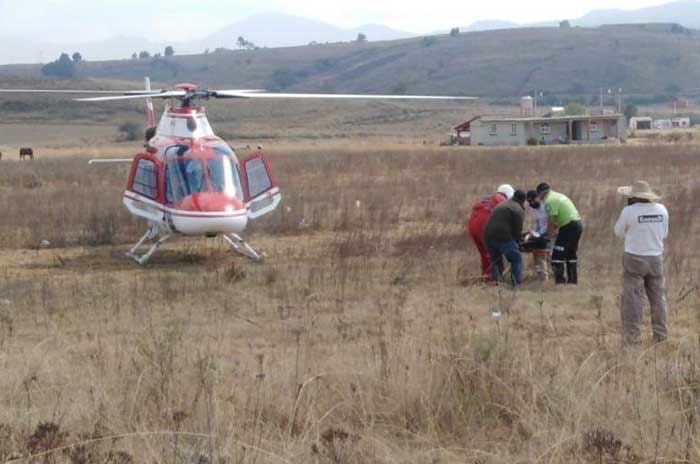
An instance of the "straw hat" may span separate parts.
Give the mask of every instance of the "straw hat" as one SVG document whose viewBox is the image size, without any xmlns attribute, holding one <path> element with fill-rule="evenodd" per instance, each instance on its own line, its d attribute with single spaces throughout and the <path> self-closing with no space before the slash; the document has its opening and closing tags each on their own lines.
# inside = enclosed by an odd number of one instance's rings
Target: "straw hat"
<svg viewBox="0 0 700 464">
<path fill-rule="evenodd" d="M 626 197 L 643 199 L 651 201 L 656 201 L 662 198 L 654 192 L 653 192 L 648 182 L 639 180 L 641 181 L 635 181 L 632 186 L 627 186 L 619 187 L 617 191 L 619 195 L 622 195 Z"/>
</svg>

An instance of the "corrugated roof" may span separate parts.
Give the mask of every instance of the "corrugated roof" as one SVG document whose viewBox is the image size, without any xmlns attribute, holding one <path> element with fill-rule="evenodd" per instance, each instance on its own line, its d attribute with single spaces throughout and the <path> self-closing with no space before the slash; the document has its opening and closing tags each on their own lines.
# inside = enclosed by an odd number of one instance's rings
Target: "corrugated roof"
<svg viewBox="0 0 700 464">
<path fill-rule="evenodd" d="M 608 115 L 587 115 L 565 116 L 539 117 L 511 117 L 489 116 L 483 116 L 479 118 L 482 122 L 554 122 L 577 121 L 600 120 L 606 119 L 608 120 L 613 119 L 617 120 L 623 116 L 620 114 L 612 114 Z"/>
</svg>

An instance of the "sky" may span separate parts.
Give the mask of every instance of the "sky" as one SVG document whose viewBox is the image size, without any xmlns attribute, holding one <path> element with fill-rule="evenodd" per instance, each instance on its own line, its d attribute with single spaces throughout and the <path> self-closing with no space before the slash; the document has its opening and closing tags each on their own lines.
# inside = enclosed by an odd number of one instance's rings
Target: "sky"
<svg viewBox="0 0 700 464">
<path fill-rule="evenodd" d="M 48 0 L 0 0 L 0 35 L 43 41 L 66 43 L 92 41 L 120 36 L 147 37 L 155 41 L 180 41 L 203 37 L 247 16 L 260 13 L 287 13 L 319 20 L 343 27 L 354 27 L 370 23 L 384 24 L 406 32 L 424 33 L 448 29 L 455 26 L 466 26 L 477 20 L 496 19 L 522 23 L 576 18 L 594 9 L 634 9 L 666 3 L 662 0 L 600 0 L 574 1 L 548 0 L 491 0 L 487 2 L 458 2 L 454 0 L 409 1 L 405 0 L 355 0 L 338 3 L 331 0 Z"/>
</svg>

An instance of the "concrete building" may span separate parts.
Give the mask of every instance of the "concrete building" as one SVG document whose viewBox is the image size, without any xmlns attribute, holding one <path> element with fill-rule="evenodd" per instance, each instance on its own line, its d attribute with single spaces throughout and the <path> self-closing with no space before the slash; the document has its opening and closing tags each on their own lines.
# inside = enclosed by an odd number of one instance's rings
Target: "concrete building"
<svg viewBox="0 0 700 464">
<path fill-rule="evenodd" d="M 659 119 L 654 120 L 654 128 L 657 129 L 688 128 L 690 128 L 690 117 L 673 117 L 675 118 Z"/>
<path fill-rule="evenodd" d="M 653 119 L 650 117 L 631 117 L 629 125 L 630 130 L 647 130 L 652 129 L 653 123 Z"/>
<path fill-rule="evenodd" d="M 570 143 L 574 144 L 597 143 L 620 143 L 626 140 L 627 129 L 624 115 L 618 114 L 596 115 L 535 117 L 499 117 L 483 116 L 475 118 L 459 126 L 459 133 L 465 134 L 469 132 L 469 141 L 471 145 L 496 146 L 521 146 L 535 143 L 542 144 L 555 144 Z"/>
</svg>

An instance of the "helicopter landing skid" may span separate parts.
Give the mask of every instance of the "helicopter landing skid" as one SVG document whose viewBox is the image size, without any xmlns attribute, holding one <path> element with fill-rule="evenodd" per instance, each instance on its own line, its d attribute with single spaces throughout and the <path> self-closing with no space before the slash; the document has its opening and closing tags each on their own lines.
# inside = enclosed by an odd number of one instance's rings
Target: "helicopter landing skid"
<svg viewBox="0 0 700 464">
<path fill-rule="evenodd" d="M 136 254 L 139 247 L 147 240 L 152 240 L 159 236 L 159 229 L 151 226 L 146 233 L 142 237 L 126 254 L 126 256 L 132 259 L 140 265 L 145 265 L 151 257 L 164 243 L 168 241 L 172 234 L 167 234 L 152 244 L 148 251 L 144 254 L 140 256 Z"/>
<path fill-rule="evenodd" d="M 254 262 L 259 263 L 264 260 L 265 254 L 261 252 L 258 252 L 252 248 L 249 244 L 238 235 L 236 234 L 224 234 L 223 237 L 226 242 L 231 246 L 232 250 L 250 259 Z"/>
</svg>

